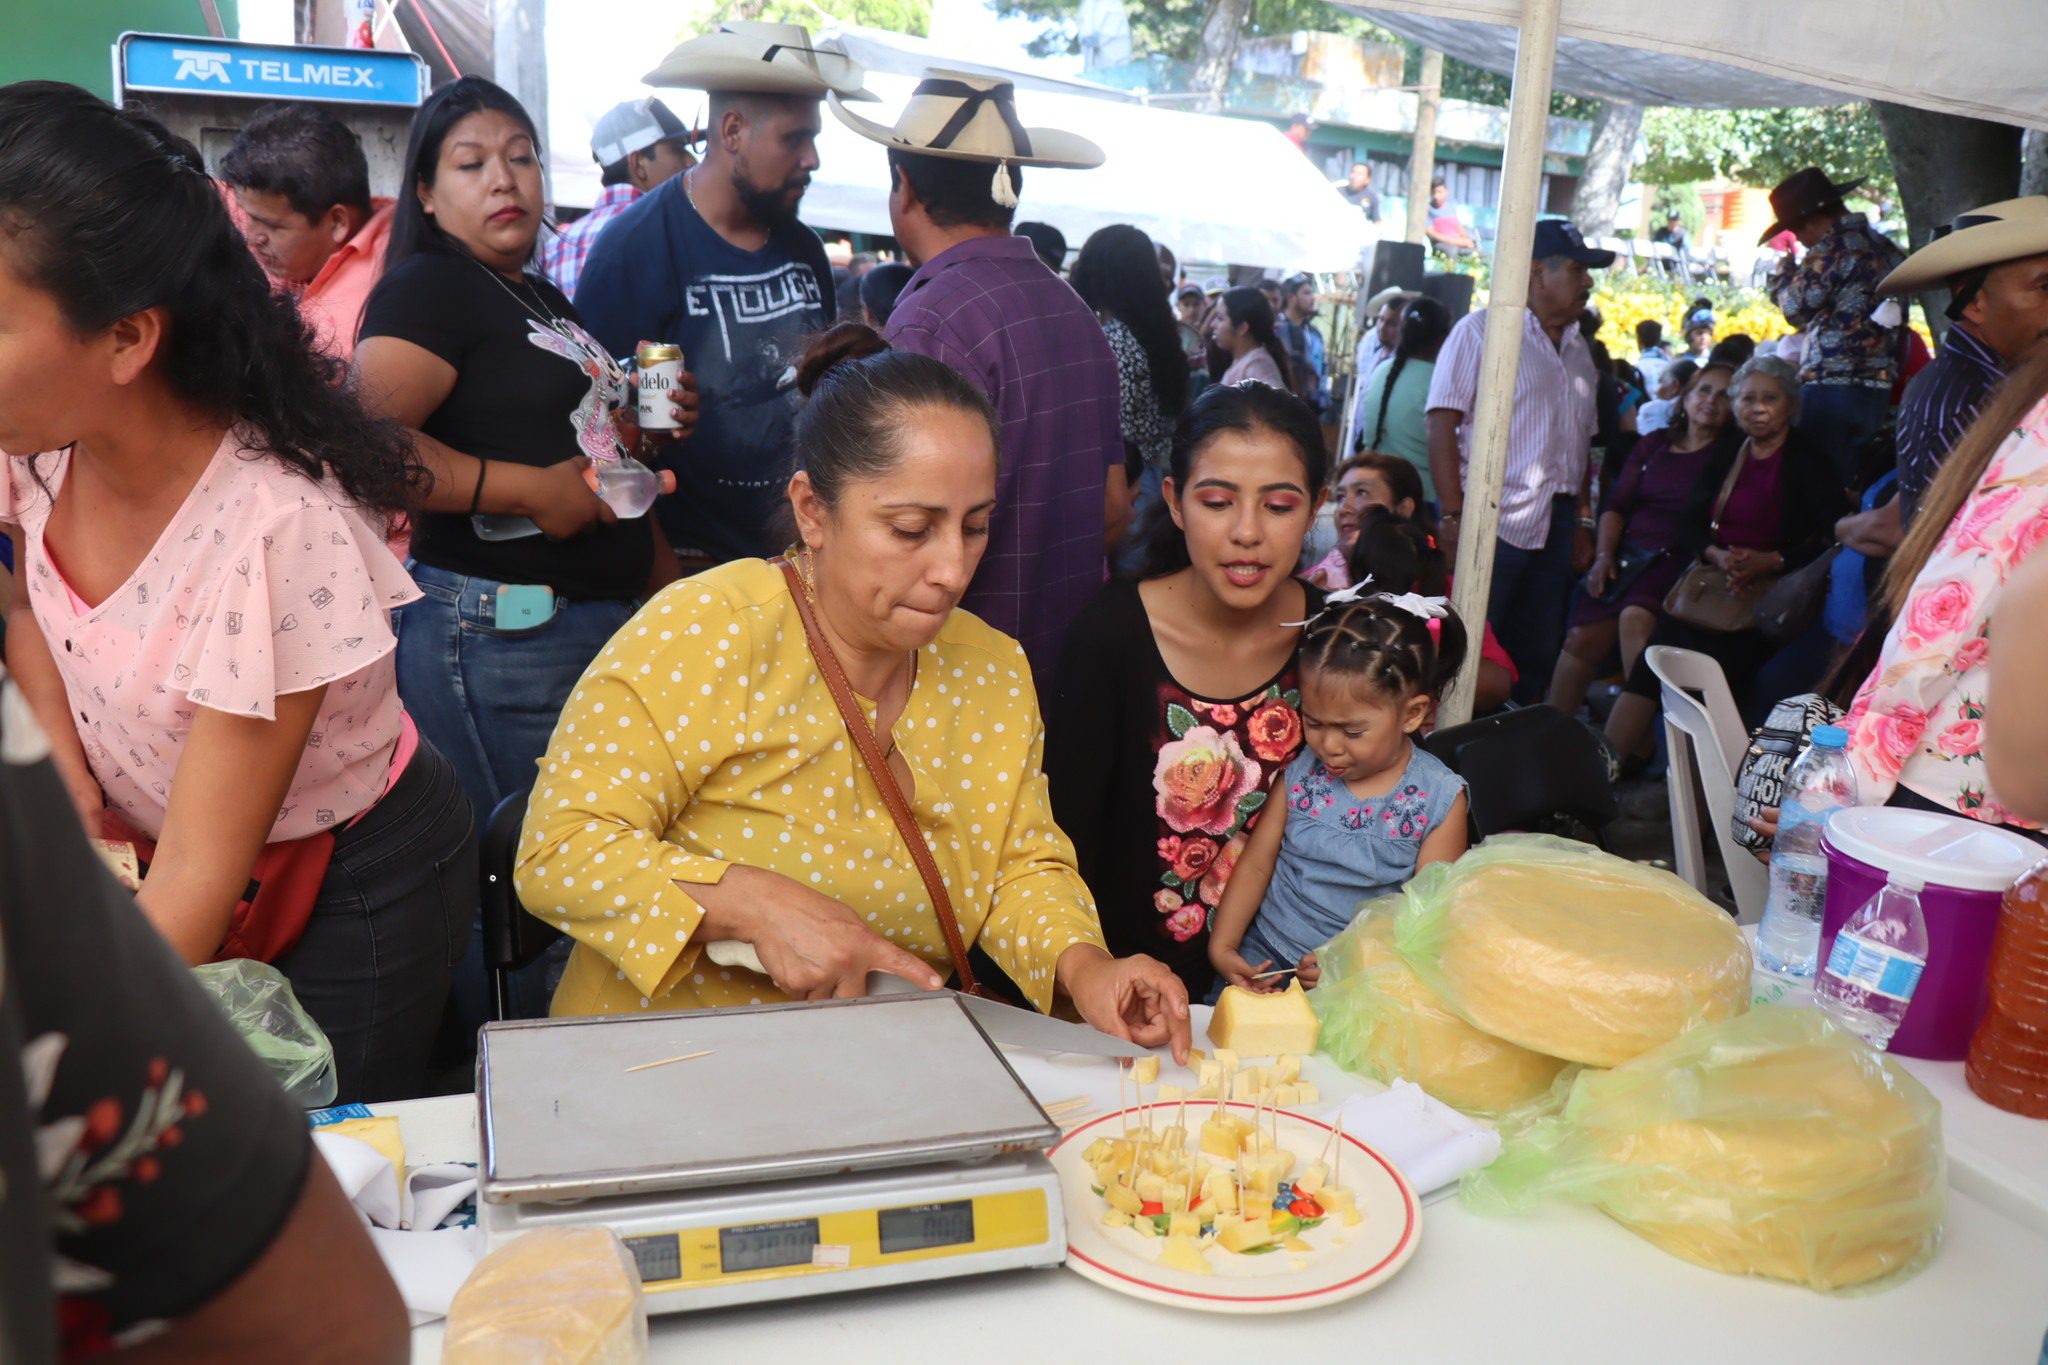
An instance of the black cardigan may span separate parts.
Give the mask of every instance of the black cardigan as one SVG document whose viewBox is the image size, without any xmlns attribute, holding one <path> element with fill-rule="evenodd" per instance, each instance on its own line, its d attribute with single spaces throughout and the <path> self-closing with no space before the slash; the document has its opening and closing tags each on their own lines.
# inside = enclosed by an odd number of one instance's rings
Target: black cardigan
<svg viewBox="0 0 2048 1365">
<path fill-rule="evenodd" d="M 1849 499 L 1827 454 L 1796 429 L 1788 434 L 1780 458 L 1786 460 L 1783 484 L 1785 499 L 1776 548 L 1784 559 L 1784 570 L 1789 571 L 1811 562 L 1835 543 L 1835 521 L 1851 510 Z M 1717 443 L 1689 494 L 1676 531 L 1674 550 L 1697 559 L 1711 543 L 1714 508 L 1721 489 L 1745 442 L 1738 430 Z"/>
</svg>

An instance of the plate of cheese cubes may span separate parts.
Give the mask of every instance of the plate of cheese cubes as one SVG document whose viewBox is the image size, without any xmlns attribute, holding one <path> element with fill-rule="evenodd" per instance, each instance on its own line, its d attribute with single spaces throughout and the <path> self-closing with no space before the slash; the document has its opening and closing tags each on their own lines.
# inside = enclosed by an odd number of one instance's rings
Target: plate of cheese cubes
<svg viewBox="0 0 2048 1365">
<path fill-rule="evenodd" d="M 1242 1067 L 1228 1048 L 1196 1060 L 1199 1086 L 1119 1109 L 1072 1130 L 1049 1154 L 1059 1174 L 1068 1224 L 1069 1267 L 1091 1280 L 1135 1297 L 1207 1311 L 1254 1314 L 1298 1311 L 1362 1294 L 1396 1273 L 1415 1251 L 1420 1235 L 1420 1200 L 1396 1168 L 1366 1145 L 1323 1122 L 1289 1111 L 1288 1104 L 1315 1102 L 1314 1088 L 1299 1079 L 1300 1058 L 1281 1054 L 1270 1066 Z M 1138 1085 L 1157 1078 L 1156 1059 L 1137 1063 Z"/>
</svg>

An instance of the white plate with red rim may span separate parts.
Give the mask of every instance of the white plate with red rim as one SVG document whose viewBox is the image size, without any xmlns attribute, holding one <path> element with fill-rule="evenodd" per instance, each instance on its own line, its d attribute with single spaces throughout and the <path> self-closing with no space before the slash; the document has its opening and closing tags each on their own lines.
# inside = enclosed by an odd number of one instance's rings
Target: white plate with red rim
<svg viewBox="0 0 2048 1365">
<path fill-rule="evenodd" d="M 1070 1132 L 1048 1153 L 1059 1175 L 1068 1228 L 1068 1268 L 1106 1287 L 1151 1302 L 1210 1312 L 1264 1314 L 1301 1311 L 1348 1299 L 1378 1286 L 1402 1269 L 1419 1244 L 1421 1213 L 1419 1197 L 1393 1164 L 1353 1136 L 1342 1136 L 1341 1183 L 1353 1192 L 1360 1222 L 1350 1227 L 1334 1216 L 1297 1234 L 1311 1250 L 1247 1255 L 1211 1248 L 1204 1257 L 1212 1273 L 1203 1275 L 1158 1265 L 1165 1238 L 1147 1238 L 1132 1229 L 1104 1227 L 1101 1219 L 1108 1207 L 1082 1154 L 1097 1138 L 1122 1136 L 1126 1122 L 1139 1126 L 1147 1115 L 1156 1129 L 1176 1123 L 1183 1107 L 1177 1102 L 1149 1104 L 1107 1114 Z M 1303 1167 L 1329 1148 L 1335 1156 L 1331 1125 L 1290 1112 L 1259 1110 L 1259 1122 Z M 1197 1101 L 1185 1107 L 1187 1128 L 1196 1132 L 1216 1105 Z M 1251 1115 L 1255 1106 L 1233 1101 L 1224 1107 Z"/>
</svg>

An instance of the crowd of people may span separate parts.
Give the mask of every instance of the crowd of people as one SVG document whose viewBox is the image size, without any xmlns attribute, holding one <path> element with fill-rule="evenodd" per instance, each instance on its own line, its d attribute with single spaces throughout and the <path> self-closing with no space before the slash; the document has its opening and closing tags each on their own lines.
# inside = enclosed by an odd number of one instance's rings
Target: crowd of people
<svg viewBox="0 0 2048 1365">
<path fill-rule="evenodd" d="M 1485 620 L 1462 622 L 1446 600 L 1466 505 L 1485 323 L 1397 290 L 1365 304 L 1357 450 L 1331 450 L 1327 350 L 1312 276 L 1191 294 L 1165 244 L 1118 224 L 1079 245 L 1014 231 L 1029 169 L 1087 171 L 1103 158 L 1083 136 L 1022 125 L 1005 82 L 931 71 L 889 122 L 863 116 L 860 66 L 796 26 L 732 22 L 675 50 L 660 79 L 708 92 L 705 129 L 637 100 L 597 124 L 600 203 L 563 231 L 548 224 L 538 128 L 513 96 L 473 76 L 437 88 L 415 115 L 394 203 L 371 198 L 361 149 L 332 117 L 297 107 L 252 117 L 214 174 L 160 122 L 51 82 L 0 89 L 0 515 L 14 542 L 0 824 L 37 819 L 48 858 L 71 857 L 86 835 L 137 851 L 136 916 L 111 892 L 66 929 L 96 942 L 27 968 L 78 980 L 106 953 L 115 986 L 184 1020 L 176 966 L 241 956 L 275 964 L 333 1044 L 340 1100 L 392 1100 L 428 1091 L 491 1009 L 478 927 L 478 834 L 497 812 L 524 810 L 513 872 L 520 902 L 566 942 L 517 978 L 513 1014 L 629 1012 L 861 994 L 869 972 L 989 988 L 1185 1057 L 1189 1002 L 1299 976 L 1360 902 L 1467 848 L 1467 783 L 1421 743 L 1470 652 L 1480 708 L 1544 702 L 1576 714 L 1601 676 L 1623 681 L 1605 732 L 1620 755 L 1650 758 L 1660 642 L 1712 654 L 1751 716 L 1802 690 L 1840 698 L 1865 795 L 2040 831 L 2039 724 L 1990 704 L 2041 639 L 2037 547 L 2048 521 L 2048 199 L 1986 206 L 1907 259 L 1843 204 L 1850 187 L 1804 171 L 1772 196 L 1803 251 L 1771 284 L 1802 340 L 1797 359 L 1714 333 L 1710 310 L 1687 310 L 1683 356 L 1646 329 L 1633 369 L 1598 352 L 1585 313 L 1602 252 L 1560 221 L 1538 224 Z M 190 1312 L 255 1265 L 334 1237 L 342 1281 L 362 1267 L 324 1179 L 217 1019 L 161 1035 L 142 1070 L 107 1080 L 119 1030 L 87 1030 L 46 982 L 16 1043 L 71 1030 L 91 1044 L 33 1054 L 31 1126 L 146 1102 L 172 1074 L 195 1077 L 238 1124 L 192 1122 L 178 1161 L 237 1179 L 239 1228 L 165 1287 L 110 1244 L 125 1167 L 56 1192 L 70 1330 L 116 1334 Z M 900 263 L 836 274 L 801 209 L 826 111 L 878 146 Z M 1944 347 L 1910 382 L 1895 298 L 1939 286 L 1953 299 Z M 633 359 L 645 341 L 679 346 L 685 371 L 650 414 Z M 617 505 L 605 475 L 630 455 L 666 476 L 650 514 Z M 14 976 L 37 908 L 2 896 Z M 190 1211 L 166 1198 L 139 1203 L 160 1230 Z M 1758 603 L 1791 584 L 1804 605 L 1761 619 Z"/>
</svg>

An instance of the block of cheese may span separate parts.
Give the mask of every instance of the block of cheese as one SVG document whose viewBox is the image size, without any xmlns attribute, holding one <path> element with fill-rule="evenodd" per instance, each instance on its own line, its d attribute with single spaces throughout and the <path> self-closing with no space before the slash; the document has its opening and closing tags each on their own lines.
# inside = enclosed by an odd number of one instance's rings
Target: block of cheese
<svg viewBox="0 0 2048 1365">
<path fill-rule="evenodd" d="M 1324 976 L 1310 998 L 1322 1022 L 1322 1047 L 1345 1069 L 1383 1081 L 1409 1080 L 1440 1101 L 1464 1112 L 1491 1117 L 1545 1094 L 1567 1062 L 1517 1046 L 1474 1027 L 1448 1007 L 1393 951 L 1393 913 L 1400 899 L 1390 898 L 1371 903 L 1344 932 L 1319 952 Z"/>
<path fill-rule="evenodd" d="M 1156 1055 L 1135 1059 L 1131 1068 L 1131 1079 L 1138 1084 L 1153 1084 L 1158 1082 L 1161 1061 Z"/>
<path fill-rule="evenodd" d="M 1210 1020 L 1208 1035 L 1221 1051 L 1227 1049 L 1241 1056 L 1276 1057 L 1285 1053 L 1305 1054 L 1315 1049 L 1318 1033 L 1317 1017 L 1298 981 L 1291 982 L 1286 991 L 1258 994 L 1233 986 L 1224 988 Z"/>
<path fill-rule="evenodd" d="M 398 1118 L 390 1116 L 373 1116 L 345 1120 L 321 1125 L 317 1131 L 353 1138 L 370 1145 L 390 1162 L 396 1171 L 399 1189 L 404 1189 L 406 1173 L 405 1149 Z"/>
<path fill-rule="evenodd" d="M 1676 1037 L 1691 1026 L 1727 1019 L 1747 1008 L 1751 967 L 1750 951 L 1731 917 L 1671 873 L 1624 860 L 1586 845 L 1543 836 L 1499 835 L 1453 863 L 1431 864 L 1408 884 L 1395 921 L 1394 942 L 1400 956 L 1449 1008 L 1481 1031 L 1535 1052 L 1600 1067 L 1617 1066 Z"/>
<path fill-rule="evenodd" d="M 445 1365 L 639 1365 L 647 1355 L 646 1310 L 635 1262 L 613 1231 L 600 1227 L 546 1229 L 528 1233 L 485 1257 L 457 1290 L 449 1310 L 442 1354 Z"/>
<path fill-rule="evenodd" d="M 1910 1275 L 1932 1258 L 1940 1239 L 1946 1184 L 1939 1104 L 1900 1064 L 1874 1052 L 1814 1009 L 1773 1006 L 1700 1028 L 1611 1072 L 1580 1072 L 1560 1114 L 1527 1118 L 1507 1136 L 1503 1155 L 1463 1190 L 1467 1203 L 1485 1212 L 1518 1209 L 1550 1195 L 1589 1202 L 1670 1253 L 1716 1270 L 1774 1278 L 1828 1292 Z"/>
</svg>

